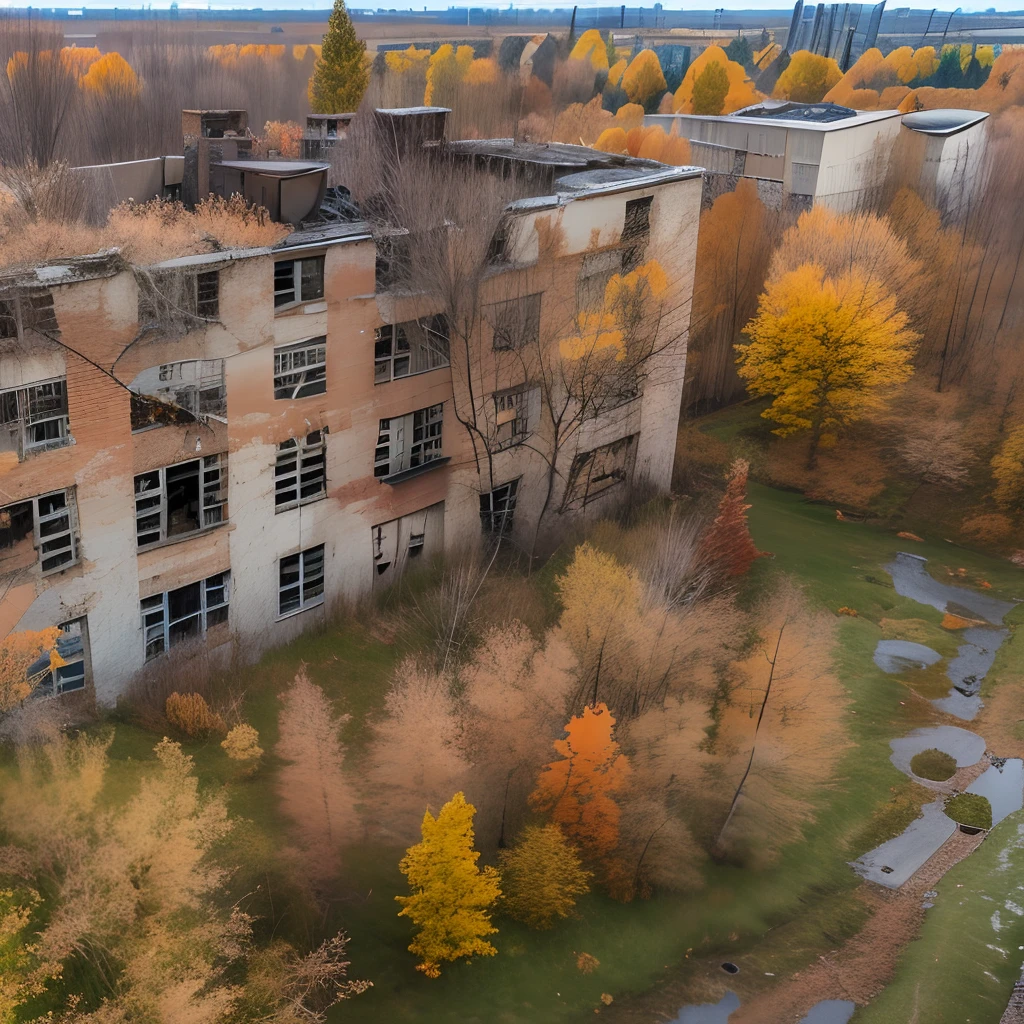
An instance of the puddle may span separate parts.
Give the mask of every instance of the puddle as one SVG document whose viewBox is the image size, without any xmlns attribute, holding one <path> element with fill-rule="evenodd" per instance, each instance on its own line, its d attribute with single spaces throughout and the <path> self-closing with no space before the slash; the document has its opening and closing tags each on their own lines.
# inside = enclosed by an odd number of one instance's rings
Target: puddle
<svg viewBox="0 0 1024 1024">
<path fill-rule="evenodd" d="M 941 660 L 941 655 L 925 645 L 903 640 L 880 640 L 876 647 L 873 658 L 875 664 L 883 671 L 890 674 L 898 673 L 911 669 L 923 669 Z"/>
<path fill-rule="evenodd" d="M 985 796 L 992 806 L 993 827 L 1009 815 L 1024 808 L 1024 762 L 1020 759 L 1007 759 L 1001 768 L 994 764 L 967 788 L 965 792 Z"/>
<path fill-rule="evenodd" d="M 942 845 L 953 833 L 958 826 L 943 812 L 944 798 L 923 806 L 922 816 L 912 822 L 902 834 L 890 840 L 864 855 L 851 865 L 861 877 L 893 889 L 898 888 L 914 874 Z"/>
<path fill-rule="evenodd" d="M 906 737 L 897 738 L 890 741 L 892 752 L 890 759 L 896 768 L 918 780 L 911 771 L 910 764 L 913 757 L 924 750 L 935 748 L 954 758 L 958 768 L 975 764 L 985 753 L 985 742 L 983 738 L 968 730 L 953 726 L 936 726 L 916 729 Z M 923 784 L 928 785 L 928 781 L 923 779 Z"/>
<path fill-rule="evenodd" d="M 856 1005 L 853 1001 L 845 1000 L 826 1000 L 816 1004 L 806 1016 L 801 1020 L 800 1024 L 847 1024 L 855 1011 Z"/>
<path fill-rule="evenodd" d="M 935 608 L 943 613 L 962 614 L 965 610 L 970 618 L 979 618 L 998 626 L 1002 624 L 1003 617 L 1014 607 L 1013 603 L 996 599 L 969 589 L 940 583 L 927 573 L 925 566 L 927 559 L 905 552 L 899 552 L 894 561 L 884 567 L 892 578 L 895 590 L 899 594 Z"/>
<path fill-rule="evenodd" d="M 728 1024 L 728 1019 L 731 1014 L 740 1007 L 740 1000 L 733 991 L 728 991 L 717 1004 L 708 1004 L 692 1005 L 681 1009 L 678 1016 L 668 1024 Z"/>
</svg>

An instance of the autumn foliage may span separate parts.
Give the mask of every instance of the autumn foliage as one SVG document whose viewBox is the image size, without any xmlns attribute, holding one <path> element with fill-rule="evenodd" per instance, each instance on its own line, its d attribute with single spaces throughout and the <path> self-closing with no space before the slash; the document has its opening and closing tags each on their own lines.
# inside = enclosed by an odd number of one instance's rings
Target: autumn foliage
<svg viewBox="0 0 1024 1024">
<path fill-rule="evenodd" d="M 750 534 L 746 513 L 751 506 L 746 503 L 748 464 L 745 460 L 736 459 L 730 467 L 726 491 L 719 503 L 718 514 L 702 539 L 701 552 L 703 558 L 726 577 L 737 577 L 745 574 L 760 554 Z"/>
<path fill-rule="evenodd" d="M 598 703 L 572 718 L 566 726 L 567 738 L 554 741 L 554 748 L 561 758 L 548 764 L 538 779 L 531 802 L 538 811 L 548 814 L 588 856 L 599 859 L 610 855 L 618 844 L 620 809 L 615 797 L 627 786 L 630 773 L 629 761 L 620 751 L 614 735 L 615 720 L 605 703 Z"/>
<path fill-rule="evenodd" d="M 24 701 L 42 676 L 65 663 L 56 650 L 57 641 L 61 634 L 60 629 L 55 627 L 37 631 L 17 631 L 9 633 L 0 643 L 0 715 L 6 714 Z M 42 673 L 34 677 L 29 675 L 29 668 L 43 656 L 48 656 L 49 663 Z"/>
<path fill-rule="evenodd" d="M 799 51 L 792 56 L 789 64 L 779 77 L 773 91 L 773 97 L 799 102 L 818 102 L 841 80 L 842 74 L 835 60 L 806 51 Z"/>
<path fill-rule="evenodd" d="M 428 810 L 424 814 L 421 828 L 423 840 L 408 850 L 399 867 L 408 880 L 412 895 L 394 897 L 403 906 L 398 915 L 408 917 L 419 929 L 408 949 L 421 960 L 416 969 L 433 979 L 440 976 L 442 962 L 475 956 L 494 956 L 497 950 L 485 937 L 498 931 L 490 922 L 490 910 L 501 894 L 499 874 L 492 866 L 477 867 L 479 853 L 474 848 L 473 818 L 475 809 L 459 791 L 442 807 L 436 818 Z"/>
<path fill-rule="evenodd" d="M 626 93 L 631 103 L 645 104 L 665 91 L 666 81 L 658 58 L 653 50 L 643 49 L 635 56 L 622 75 L 621 86 Z"/>
<path fill-rule="evenodd" d="M 762 97 L 748 77 L 746 69 L 740 64 L 729 59 L 721 47 L 713 45 L 706 48 L 690 65 L 673 99 L 673 111 L 685 113 L 727 114 L 758 102 Z M 709 66 L 718 64 L 720 69 L 711 72 L 712 77 L 705 80 L 695 96 L 695 85 Z M 717 106 L 717 96 L 722 96 L 720 109 L 710 109 Z"/>
</svg>

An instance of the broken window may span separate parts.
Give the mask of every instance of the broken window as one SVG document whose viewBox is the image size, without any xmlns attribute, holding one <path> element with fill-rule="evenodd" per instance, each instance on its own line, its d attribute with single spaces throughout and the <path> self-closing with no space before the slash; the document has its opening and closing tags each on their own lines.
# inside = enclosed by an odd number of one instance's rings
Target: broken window
<svg viewBox="0 0 1024 1024">
<path fill-rule="evenodd" d="M 326 439 L 327 429 L 311 432 L 304 438 L 286 440 L 278 445 L 275 469 L 275 510 L 279 512 L 326 496 Z"/>
<path fill-rule="evenodd" d="M 498 448 L 510 447 L 524 441 L 529 433 L 529 392 L 525 386 L 494 393 L 493 397 L 495 409 L 495 418 L 496 428 L 495 441 Z"/>
<path fill-rule="evenodd" d="M 49 652 L 43 655 L 28 668 L 27 675 L 34 684 L 33 696 L 55 696 L 83 689 L 86 684 L 86 619 L 82 617 L 60 624 L 61 633 L 56 642 L 56 652 L 65 664 L 54 669 L 50 668 Z"/>
<path fill-rule="evenodd" d="M 613 276 L 621 272 L 623 256 L 620 250 L 589 254 L 584 259 L 577 282 L 577 306 L 580 311 L 599 311 L 604 307 L 606 287 Z"/>
<path fill-rule="evenodd" d="M 65 378 L 57 378 L 22 388 L 0 391 L 0 451 L 16 451 L 21 459 L 30 452 L 64 446 L 72 442 L 69 423 L 66 384 Z"/>
<path fill-rule="evenodd" d="M 140 474 L 135 477 L 137 547 L 141 548 L 218 525 L 226 520 L 226 454 L 217 454 Z"/>
<path fill-rule="evenodd" d="M 177 327 L 187 331 L 219 318 L 219 271 L 192 272 L 186 269 L 170 269 L 136 272 L 139 286 L 138 317 L 140 326 L 160 327 L 166 329 Z"/>
<path fill-rule="evenodd" d="M 493 328 L 493 349 L 498 350 L 517 350 L 538 341 L 540 332 L 541 293 L 537 293 L 485 306 L 484 315 Z"/>
<path fill-rule="evenodd" d="M 273 382 L 275 399 L 296 399 L 326 393 L 326 337 L 319 337 L 274 349 L 274 377 Z"/>
<path fill-rule="evenodd" d="M 449 336 L 447 318 L 441 314 L 404 323 L 379 327 L 375 332 L 375 383 L 381 383 L 449 366 Z"/>
<path fill-rule="evenodd" d="M 379 478 L 387 478 L 411 469 L 420 467 L 440 458 L 442 454 L 443 403 L 402 416 L 380 420 L 379 432 L 374 461 L 374 475 Z"/>
<path fill-rule="evenodd" d="M 223 359 L 209 360 L 188 360 L 162 364 L 149 368 L 138 375 L 129 386 L 132 396 L 131 406 L 132 430 L 137 431 L 165 424 L 212 420 L 226 423 L 226 394 Z"/>
<path fill-rule="evenodd" d="M 499 266 L 509 262 L 510 223 L 508 217 L 502 217 L 490 240 L 486 259 L 488 264 L 492 266 Z"/>
<path fill-rule="evenodd" d="M 565 505 L 582 505 L 597 498 L 614 485 L 628 479 L 631 475 L 637 446 L 637 435 L 632 435 L 577 455 L 571 465 Z"/>
<path fill-rule="evenodd" d="M 25 331 L 33 330 L 46 336 L 53 337 L 59 336 L 59 328 L 54 309 L 52 294 L 48 290 L 43 292 L 25 293 L 0 300 L 0 339 L 17 339 L 24 336 Z"/>
<path fill-rule="evenodd" d="M 432 554 L 443 550 L 444 526 L 444 501 L 371 528 L 372 553 L 374 569 L 374 587 L 379 588 L 388 586 L 404 569 L 411 559 L 426 561 Z"/>
<path fill-rule="evenodd" d="M 622 273 L 629 273 L 644 262 L 650 235 L 650 213 L 653 201 L 651 196 L 627 201 L 623 229 L 621 237 L 623 243 L 627 243 L 622 252 Z"/>
<path fill-rule="evenodd" d="M 5 574 L 30 567 L 38 559 L 43 575 L 61 570 L 77 561 L 76 516 L 74 505 L 73 492 L 61 490 L 0 508 L 0 573 Z"/>
<path fill-rule="evenodd" d="M 324 298 L 324 278 L 325 256 L 316 256 L 293 260 L 276 261 L 274 265 L 274 305 L 277 309 Z"/>
<path fill-rule="evenodd" d="M 279 612 L 281 616 L 322 604 L 324 599 L 324 545 L 319 545 L 294 555 L 281 558 L 279 565 Z"/>
<path fill-rule="evenodd" d="M 177 645 L 200 636 L 214 626 L 228 621 L 230 594 L 230 572 L 226 571 L 182 587 L 142 599 L 140 608 L 145 644 L 145 659 L 149 661 Z"/>
<path fill-rule="evenodd" d="M 519 483 L 519 478 L 492 489 L 494 490 L 480 494 L 480 515 L 482 528 L 485 533 L 496 534 L 511 533 Z"/>
</svg>

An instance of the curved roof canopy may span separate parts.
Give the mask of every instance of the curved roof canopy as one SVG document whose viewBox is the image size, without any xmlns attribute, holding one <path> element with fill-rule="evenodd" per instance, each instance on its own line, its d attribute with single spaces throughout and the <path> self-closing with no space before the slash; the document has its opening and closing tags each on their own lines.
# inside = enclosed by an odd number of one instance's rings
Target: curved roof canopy
<svg viewBox="0 0 1024 1024">
<path fill-rule="evenodd" d="M 902 117 L 902 124 L 912 130 L 931 135 L 951 135 L 968 128 L 984 120 L 990 115 L 986 112 L 964 109 L 946 108 L 910 112 Z"/>
</svg>

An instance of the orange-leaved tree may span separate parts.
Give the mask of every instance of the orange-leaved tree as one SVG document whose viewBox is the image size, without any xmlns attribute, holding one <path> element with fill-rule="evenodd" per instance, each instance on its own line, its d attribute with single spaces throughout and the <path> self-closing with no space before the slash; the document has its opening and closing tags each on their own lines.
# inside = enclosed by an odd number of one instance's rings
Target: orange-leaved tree
<svg viewBox="0 0 1024 1024">
<path fill-rule="evenodd" d="M 493 956 L 497 951 L 485 937 L 496 932 L 490 920 L 490 909 L 501 894 L 499 873 L 492 867 L 478 868 L 479 852 L 474 850 L 473 818 L 475 809 L 459 791 L 444 805 L 436 818 L 427 810 L 422 821 L 422 841 L 410 848 L 400 863 L 400 869 L 407 878 L 413 894 L 394 898 L 403 906 L 398 916 L 408 916 L 420 929 L 408 949 L 422 959 L 416 969 L 433 979 L 440 975 L 440 962 L 476 955 Z"/>
<path fill-rule="evenodd" d="M 815 468 L 819 446 L 833 444 L 842 429 L 871 411 L 884 408 L 886 395 L 912 376 L 911 360 L 919 335 L 907 328 L 908 318 L 880 280 L 868 277 L 856 268 L 833 280 L 819 266 L 807 263 L 771 282 L 760 300 L 758 313 L 745 330 L 751 341 L 736 346 L 740 376 L 747 381 L 750 394 L 773 397 L 773 402 L 761 415 L 779 425 L 773 431 L 781 437 L 809 430 L 808 468 Z"/>
<path fill-rule="evenodd" d="M 80 86 L 86 92 L 101 95 L 117 95 L 135 97 L 140 94 L 140 86 L 136 73 L 128 62 L 116 51 L 111 51 L 92 63 L 80 80 Z"/>
<path fill-rule="evenodd" d="M 18 631 L 10 633 L 0 642 L 0 715 L 7 713 L 22 703 L 47 673 L 60 667 L 65 663 L 56 650 L 57 639 L 61 634 L 60 628 L 55 627 L 37 631 Z M 40 669 L 32 671 L 35 664 L 46 656 L 49 661 Z"/>
<path fill-rule="evenodd" d="M 692 95 L 692 113 L 700 115 L 720 115 L 723 111 L 725 100 L 729 90 L 729 79 L 725 67 L 716 61 L 707 65 L 694 81 Z"/>
<path fill-rule="evenodd" d="M 746 502 L 746 490 L 749 464 L 744 459 L 736 459 L 730 467 L 726 491 L 719 503 L 717 516 L 701 540 L 701 557 L 711 568 L 727 577 L 736 577 L 744 574 L 749 570 L 755 559 L 761 555 L 750 534 L 746 513 L 751 506 Z"/>
<path fill-rule="evenodd" d="M 631 769 L 614 736 L 615 719 L 604 702 L 584 708 L 582 715 L 571 718 L 566 727 L 567 737 L 553 742 L 560 759 L 547 765 L 538 778 L 537 787 L 529 800 L 536 809 L 549 815 L 585 853 L 596 859 L 608 858 L 619 843 L 620 808 L 614 797 L 628 785 Z"/>
<path fill-rule="evenodd" d="M 577 41 L 570 53 L 570 60 L 584 60 L 589 62 L 594 71 L 609 70 L 609 65 L 606 41 L 598 29 L 592 29 L 584 32 Z"/>
<path fill-rule="evenodd" d="M 757 102 L 763 97 L 755 88 L 743 65 L 729 59 L 722 47 L 712 45 L 706 48 L 690 65 L 673 99 L 674 112 L 696 113 L 694 102 L 694 87 L 696 82 L 710 65 L 718 64 L 725 72 L 728 83 L 721 110 L 702 112 L 727 114 Z M 712 72 L 715 77 L 708 81 L 718 81 L 715 96 L 721 88 L 718 72 Z"/>
</svg>

